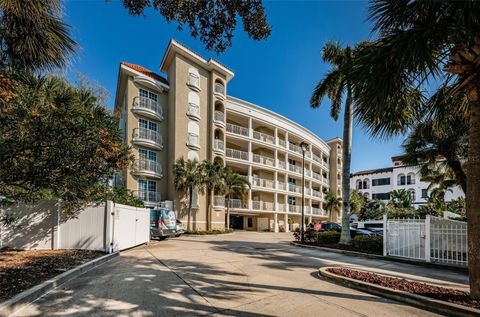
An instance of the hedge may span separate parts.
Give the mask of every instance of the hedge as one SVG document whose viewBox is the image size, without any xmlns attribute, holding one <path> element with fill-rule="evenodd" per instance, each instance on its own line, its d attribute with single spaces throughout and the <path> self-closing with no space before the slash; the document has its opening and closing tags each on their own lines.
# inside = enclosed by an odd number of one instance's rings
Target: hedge
<svg viewBox="0 0 480 317">
<path fill-rule="evenodd" d="M 353 246 L 362 252 L 373 253 L 382 253 L 383 251 L 383 237 L 379 236 L 378 236 L 357 235 L 353 240 Z"/>
<path fill-rule="evenodd" d="M 339 242 L 340 238 L 340 233 L 335 231 L 326 231 L 322 232 L 319 232 L 317 236 L 317 242 L 320 244 L 334 244 Z"/>
</svg>

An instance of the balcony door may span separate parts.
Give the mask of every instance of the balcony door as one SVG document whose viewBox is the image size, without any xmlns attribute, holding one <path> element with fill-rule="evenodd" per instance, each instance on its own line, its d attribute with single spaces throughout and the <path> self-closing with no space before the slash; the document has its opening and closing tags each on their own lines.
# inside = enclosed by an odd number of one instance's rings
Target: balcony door
<svg viewBox="0 0 480 317">
<path fill-rule="evenodd" d="M 144 89 L 140 89 L 139 94 L 141 98 L 145 98 L 154 102 L 155 103 L 157 103 L 158 99 L 158 95 L 152 92 L 148 91 Z"/>
<path fill-rule="evenodd" d="M 158 131 L 157 127 L 157 123 L 144 119 L 140 118 L 139 121 L 139 127 L 140 129 L 144 129 L 156 132 Z"/>
<path fill-rule="evenodd" d="M 140 196 L 142 200 L 149 201 L 154 201 L 156 190 L 157 192 L 157 182 L 151 180 L 139 179 L 138 182 L 139 198 Z"/>
</svg>

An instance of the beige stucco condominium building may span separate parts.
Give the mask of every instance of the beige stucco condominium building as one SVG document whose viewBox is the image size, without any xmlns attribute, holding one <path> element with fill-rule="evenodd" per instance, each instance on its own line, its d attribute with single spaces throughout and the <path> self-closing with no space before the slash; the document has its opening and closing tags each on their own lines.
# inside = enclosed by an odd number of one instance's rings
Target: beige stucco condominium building
<svg viewBox="0 0 480 317">
<path fill-rule="evenodd" d="M 300 125 L 272 111 L 227 95 L 227 87 L 234 74 L 231 70 L 213 59 L 207 60 L 173 39 L 168 45 L 159 69 L 167 78 L 138 65 L 122 62 L 119 69 L 115 108 L 125 140 L 134 150 L 136 161 L 133 167 L 124 171 L 117 176 L 117 184 L 125 185 L 144 201 L 146 206 L 154 207 L 165 201 L 172 201 L 178 217 L 186 223 L 187 199 L 183 193 L 176 192 L 173 185 L 173 163 L 178 158 L 202 160 L 219 160 L 250 180 L 251 187 L 246 198 L 237 197 L 231 201 L 231 226 L 236 229 L 282 231 L 290 231 L 300 223 L 302 149 L 298 146 L 303 140 L 311 146 L 306 154 L 305 209 L 307 219 L 338 220 L 339 214 L 330 215 L 323 207 L 324 193 L 331 191 L 341 196 L 341 139 L 337 138 L 327 142 Z M 195 193 L 192 220 L 193 228 L 202 229 L 206 227 L 207 204 L 205 195 Z M 223 228 L 225 223 L 225 200 L 223 196 L 215 195 L 212 228 Z"/>
</svg>

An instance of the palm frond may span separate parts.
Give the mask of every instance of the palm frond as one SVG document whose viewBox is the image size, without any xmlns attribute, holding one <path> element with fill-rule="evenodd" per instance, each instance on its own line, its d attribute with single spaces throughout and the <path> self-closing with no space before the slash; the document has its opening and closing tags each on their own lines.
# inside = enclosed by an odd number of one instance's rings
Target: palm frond
<svg viewBox="0 0 480 317">
<path fill-rule="evenodd" d="M 342 76 L 339 70 L 331 70 L 325 74 L 324 78 L 318 83 L 314 90 L 310 99 L 310 106 L 313 108 L 317 108 L 321 105 L 322 99 L 326 96 L 331 96 L 333 92 L 337 90 L 339 83 L 341 83 Z"/>
</svg>

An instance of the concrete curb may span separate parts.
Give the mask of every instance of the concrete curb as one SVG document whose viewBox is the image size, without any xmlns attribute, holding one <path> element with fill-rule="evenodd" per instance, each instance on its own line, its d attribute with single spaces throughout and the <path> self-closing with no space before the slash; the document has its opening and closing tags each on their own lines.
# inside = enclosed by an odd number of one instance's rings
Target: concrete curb
<svg viewBox="0 0 480 317">
<path fill-rule="evenodd" d="M 0 304 L 0 317 L 4 317 L 9 316 L 56 288 L 68 281 L 73 279 L 101 265 L 118 256 L 118 252 L 114 253 L 108 254 L 90 261 L 63 273 L 38 285 L 35 286 L 16 295 L 12 298 Z"/>
<path fill-rule="evenodd" d="M 480 310 L 451 303 L 419 295 L 393 289 L 341 276 L 328 272 L 327 269 L 334 267 L 325 267 L 319 269 L 319 275 L 333 282 L 375 295 L 411 305 L 421 309 L 441 314 L 446 316 L 459 317 L 463 317 L 480 316 Z"/>
<path fill-rule="evenodd" d="M 424 262 L 422 261 L 410 260 L 399 258 L 383 256 L 383 255 L 370 254 L 353 251 L 337 249 L 311 245 L 302 245 L 301 243 L 293 241 L 294 242 L 290 242 L 290 245 L 303 248 L 315 249 L 327 252 L 338 253 L 357 257 L 361 257 L 371 259 L 375 259 L 388 261 L 393 262 L 409 264 L 446 270 L 450 270 L 453 268 L 464 273 L 468 273 L 468 268 L 459 266 L 451 265 L 445 265 L 441 264 Z"/>
</svg>

